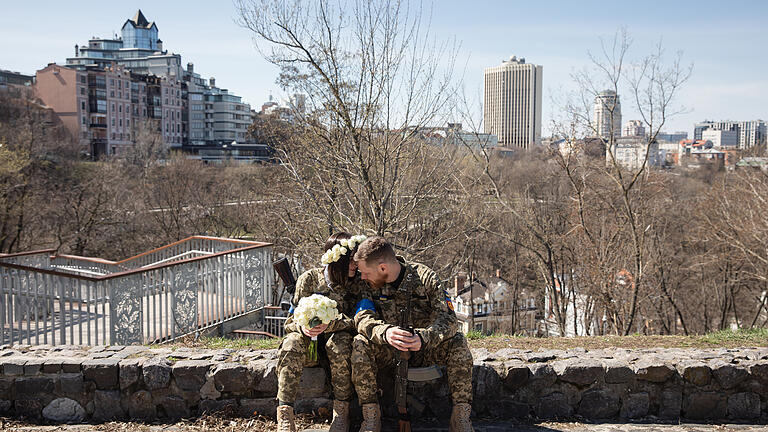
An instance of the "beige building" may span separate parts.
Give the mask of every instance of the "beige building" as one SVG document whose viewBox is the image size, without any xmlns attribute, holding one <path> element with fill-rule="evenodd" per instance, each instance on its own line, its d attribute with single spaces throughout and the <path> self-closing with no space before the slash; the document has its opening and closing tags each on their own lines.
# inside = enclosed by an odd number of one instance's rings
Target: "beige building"
<svg viewBox="0 0 768 432">
<path fill-rule="evenodd" d="M 484 69 L 484 132 L 498 136 L 498 145 L 504 147 L 514 147 L 527 149 L 541 143 L 542 89 L 543 66 L 526 63 L 524 58 L 519 59 L 514 56 L 507 61 L 503 61 L 501 65 Z"/>
<path fill-rule="evenodd" d="M 623 136 L 645 136 L 646 133 L 644 123 L 640 120 L 629 120 L 624 128 Z"/>
<path fill-rule="evenodd" d="M 596 96 L 594 104 L 594 119 L 595 131 L 597 136 L 607 141 L 611 135 L 615 139 L 621 137 L 621 126 L 622 120 L 620 99 L 614 90 L 606 90 L 601 92 Z"/>
</svg>

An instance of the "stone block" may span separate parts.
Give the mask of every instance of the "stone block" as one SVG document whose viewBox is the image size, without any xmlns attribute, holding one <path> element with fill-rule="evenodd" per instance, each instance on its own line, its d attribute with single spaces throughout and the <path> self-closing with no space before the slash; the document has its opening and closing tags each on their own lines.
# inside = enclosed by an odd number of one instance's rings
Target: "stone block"
<svg viewBox="0 0 768 432">
<path fill-rule="evenodd" d="M 605 375 L 604 379 L 606 383 L 613 384 L 627 383 L 633 380 L 635 376 L 634 370 L 624 362 L 612 360 L 605 362 Z"/>
<path fill-rule="evenodd" d="M 129 397 L 127 405 L 128 405 L 128 413 L 131 419 L 142 419 L 146 420 L 155 418 L 156 414 L 156 407 L 152 399 L 151 393 L 145 390 L 140 390 Z"/>
<path fill-rule="evenodd" d="M 158 404 L 163 413 L 163 417 L 172 420 L 176 420 L 190 417 L 190 410 L 187 404 L 183 398 L 176 396 L 171 395 L 163 397 L 159 400 Z"/>
<path fill-rule="evenodd" d="M 141 366 L 144 359 L 121 359 L 119 362 L 119 386 L 121 390 L 128 389 L 139 382 L 142 375 Z"/>
<path fill-rule="evenodd" d="M 474 366 L 473 369 L 472 381 L 473 393 L 475 399 L 482 400 L 494 398 L 498 398 L 501 387 L 501 380 L 494 368 L 487 366 Z"/>
<path fill-rule="evenodd" d="M 80 373 L 82 365 L 84 359 L 75 357 L 73 358 L 63 358 L 61 365 L 61 371 L 64 373 Z"/>
<path fill-rule="evenodd" d="M 604 369 L 602 363 L 596 360 L 585 360 L 575 361 L 565 360 L 554 363 L 553 367 L 558 374 L 561 381 L 571 383 L 582 387 L 590 385 L 594 383 L 604 375 Z"/>
<path fill-rule="evenodd" d="M 727 406 L 728 417 L 735 420 L 755 419 L 760 417 L 761 413 L 761 404 L 760 395 L 750 392 L 734 393 L 728 397 Z"/>
<path fill-rule="evenodd" d="M 45 419 L 58 423 L 80 423 L 85 419 L 86 413 L 84 409 L 77 401 L 67 398 L 57 398 L 52 401 L 42 410 L 42 414 Z"/>
<path fill-rule="evenodd" d="M 536 416 L 543 419 L 566 418 L 569 417 L 573 414 L 573 409 L 565 397 L 562 393 L 553 393 L 540 398 L 535 408 Z"/>
<path fill-rule="evenodd" d="M 46 396 L 52 397 L 55 389 L 55 382 L 53 377 L 43 376 L 39 376 L 37 377 L 19 377 L 15 379 L 14 384 L 16 397 L 23 398 L 42 398 Z"/>
<path fill-rule="evenodd" d="M 125 418 L 125 413 L 121 405 L 121 396 L 119 391 L 115 390 L 104 391 L 100 390 L 96 390 L 94 393 L 94 405 L 93 420 L 100 422 L 115 420 L 120 420 Z"/>
<path fill-rule="evenodd" d="M 239 363 L 222 363 L 217 366 L 213 372 L 213 375 L 217 390 L 222 392 L 237 393 L 243 393 L 247 391 L 251 384 L 252 380 L 250 369 Z"/>
<path fill-rule="evenodd" d="M 678 370 L 683 378 L 687 381 L 697 386 L 705 386 L 709 384 L 711 379 L 711 371 L 708 365 L 702 362 L 684 362 L 678 365 Z"/>
<path fill-rule="evenodd" d="M 628 419 L 633 419 L 642 418 L 648 415 L 650 403 L 649 393 L 643 392 L 641 393 L 629 394 L 624 397 L 622 402 L 620 414 L 621 418 Z"/>
<path fill-rule="evenodd" d="M 84 390 L 84 382 L 82 374 L 78 373 L 70 373 L 66 374 L 58 374 L 59 391 L 63 394 L 67 395 L 78 396 L 82 394 Z"/>
<path fill-rule="evenodd" d="M 522 363 L 508 366 L 506 375 L 503 379 L 503 383 L 505 388 L 513 392 L 523 386 L 528 382 L 531 372 L 529 368 Z"/>
<path fill-rule="evenodd" d="M 660 399 L 658 417 L 665 420 L 676 420 L 680 418 L 682 406 L 682 391 L 678 389 L 679 390 L 668 390 L 662 391 Z"/>
<path fill-rule="evenodd" d="M 711 420 L 724 419 L 726 416 L 726 404 L 725 395 L 718 392 L 697 392 L 689 395 L 684 399 L 683 408 L 683 417 L 692 420 Z"/>
<path fill-rule="evenodd" d="M 711 364 L 712 374 L 722 389 L 731 389 L 736 387 L 746 379 L 749 375 L 747 368 L 743 366 L 727 363 L 720 361 L 716 361 Z"/>
<path fill-rule="evenodd" d="M 759 380 L 764 382 L 768 382 L 768 362 L 761 362 L 757 363 L 750 364 L 749 370 L 751 375 L 755 378 Z"/>
<path fill-rule="evenodd" d="M 583 394 L 578 410 L 578 414 L 589 419 L 607 419 L 615 417 L 619 412 L 619 399 L 611 393 L 604 390 L 595 389 L 587 391 Z"/>
<path fill-rule="evenodd" d="M 558 377 L 556 372 L 550 364 L 533 363 L 528 365 L 530 372 L 529 382 L 527 387 L 534 391 L 539 391 L 551 387 L 556 382 Z"/>
<path fill-rule="evenodd" d="M 175 363 L 172 367 L 172 375 L 176 384 L 181 390 L 190 391 L 199 391 L 205 382 L 210 365 L 210 361 L 196 360 L 183 360 Z"/>
<path fill-rule="evenodd" d="M 148 390 L 157 390 L 167 387 L 170 381 L 171 373 L 171 365 L 165 358 L 156 357 L 142 363 L 142 375 L 144 384 Z"/>
<path fill-rule="evenodd" d="M 24 375 L 24 366 L 28 360 L 28 358 L 20 357 L 8 357 L 3 360 L 2 366 L 3 370 L 3 374 L 7 376 L 19 376 Z"/>
<path fill-rule="evenodd" d="M 661 383 L 666 381 L 672 377 L 677 371 L 669 365 L 659 360 L 646 360 L 638 363 L 635 368 L 635 375 L 638 379 L 652 382 Z"/>
<path fill-rule="evenodd" d="M 44 360 L 42 367 L 42 373 L 49 374 L 53 374 L 60 373 L 63 361 L 63 359 L 54 357 L 52 358 L 48 358 Z"/>
<path fill-rule="evenodd" d="M 249 367 L 252 371 L 253 380 L 255 384 L 256 395 L 265 397 L 272 396 L 276 396 L 277 392 L 277 372 L 276 368 L 277 362 L 274 360 L 257 360 L 259 361 L 249 363 Z"/>
<path fill-rule="evenodd" d="M 24 365 L 24 375 L 29 376 L 34 376 L 40 374 L 43 365 L 46 360 L 43 358 L 30 358 Z"/>
<path fill-rule="evenodd" d="M 14 412 L 17 417 L 22 417 L 34 419 L 40 419 L 41 417 L 43 407 L 41 401 L 37 399 L 18 399 L 14 401 Z"/>
<path fill-rule="evenodd" d="M 309 368 L 304 368 L 300 380 L 298 393 L 301 397 L 306 398 L 327 397 L 329 389 L 325 371 L 322 367 L 313 367 Z"/>
<path fill-rule="evenodd" d="M 9 400 L 12 399 L 12 393 L 14 378 L 12 377 L 8 377 L 0 376 L 0 399 L 5 399 Z"/>
<path fill-rule="evenodd" d="M 12 401 L 8 400 L 0 400 L 0 416 L 5 416 L 9 415 L 13 406 L 13 405 Z"/>
<path fill-rule="evenodd" d="M 83 376 L 86 381 L 90 381 L 94 383 L 97 389 L 102 390 L 110 390 L 118 388 L 119 380 L 119 359 L 93 359 L 82 362 L 82 370 Z"/>
<path fill-rule="evenodd" d="M 238 415 L 245 417 L 251 417 L 256 415 L 260 415 L 271 418 L 275 418 L 278 401 L 274 398 L 259 398 L 255 399 L 241 399 L 238 411 Z"/>
</svg>

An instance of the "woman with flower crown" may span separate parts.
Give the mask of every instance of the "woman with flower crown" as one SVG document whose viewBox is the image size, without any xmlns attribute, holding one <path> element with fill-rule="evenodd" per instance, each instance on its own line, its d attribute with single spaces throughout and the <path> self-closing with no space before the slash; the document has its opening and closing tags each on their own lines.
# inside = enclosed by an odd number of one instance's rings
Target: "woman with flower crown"
<svg viewBox="0 0 768 432">
<path fill-rule="evenodd" d="M 331 373 L 331 382 L 334 396 L 333 416 L 329 432 L 347 432 L 349 428 L 349 403 L 354 393 L 351 377 L 350 357 L 352 341 L 356 332 L 353 318 L 359 295 L 365 286 L 357 271 L 357 266 L 353 258 L 358 246 L 366 237 L 361 235 L 353 236 L 345 232 L 339 232 L 329 237 L 324 246 L 325 252 L 321 260 L 323 266 L 304 272 L 297 280 L 293 305 L 299 305 L 301 299 L 319 294 L 336 302 L 339 315 L 327 324 L 320 324 L 313 327 L 300 325 L 293 313 L 285 323 L 286 335 L 280 346 L 277 369 L 278 381 L 277 432 L 296 432 L 293 405 L 296 399 L 303 368 L 317 365 L 317 345 L 324 345 Z"/>
</svg>

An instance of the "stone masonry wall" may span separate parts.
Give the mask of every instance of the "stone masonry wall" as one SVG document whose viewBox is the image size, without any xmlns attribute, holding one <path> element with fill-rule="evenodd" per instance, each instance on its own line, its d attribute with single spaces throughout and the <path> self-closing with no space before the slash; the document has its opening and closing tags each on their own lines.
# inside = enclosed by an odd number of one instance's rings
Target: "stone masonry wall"
<svg viewBox="0 0 768 432">
<path fill-rule="evenodd" d="M 623 421 L 640 418 L 764 422 L 768 419 L 768 348 L 693 350 L 688 349 L 528 351 L 505 349 L 492 353 L 485 350 L 473 350 L 475 362 L 473 383 L 474 393 L 473 416 L 480 418 L 580 418 L 592 420 Z M 234 415 L 250 416 L 256 413 L 273 416 L 276 408 L 276 351 L 232 350 L 160 349 L 132 346 L 93 347 L 0 346 L 0 416 L 23 417 L 61 422 L 104 421 L 116 419 L 179 419 L 226 408 Z M 429 383 L 412 383 L 409 389 L 409 409 L 416 418 L 446 422 L 451 408 L 445 377 Z M 323 368 L 305 369 L 296 410 L 300 412 L 329 412 L 331 405 L 329 385 Z M 385 416 L 394 417 L 392 376 L 386 373 L 379 378 Z"/>
</svg>

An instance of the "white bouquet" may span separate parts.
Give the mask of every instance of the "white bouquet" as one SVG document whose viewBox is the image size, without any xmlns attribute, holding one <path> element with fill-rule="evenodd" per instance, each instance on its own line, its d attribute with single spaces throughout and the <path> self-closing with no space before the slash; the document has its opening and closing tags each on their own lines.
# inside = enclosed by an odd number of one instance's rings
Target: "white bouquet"
<svg viewBox="0 0 768 432">
<path fill-rule="evenodd" d="M 294 321 L 301 326 L 310 329 L 322 324 L 327 324 L 338 317 L 337 302 L 325 296 L 318 294 L 314 294 L 300 299 L 297 306 L 294 311 Z M 311 361 L 317 361 L 317 338 L 315 335 L 310 343 L 308 355 Z"/>
</svg>

